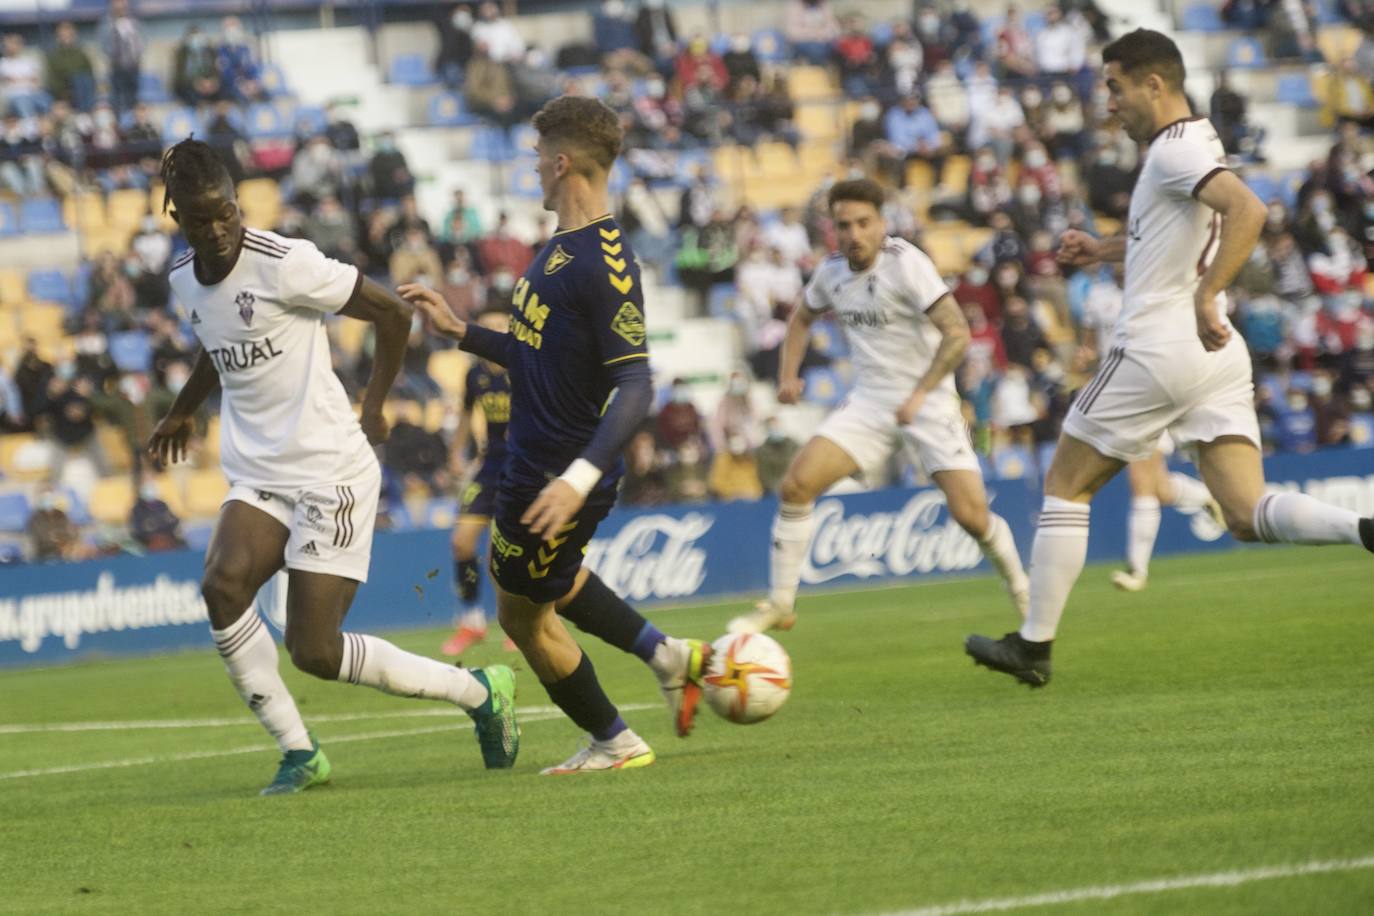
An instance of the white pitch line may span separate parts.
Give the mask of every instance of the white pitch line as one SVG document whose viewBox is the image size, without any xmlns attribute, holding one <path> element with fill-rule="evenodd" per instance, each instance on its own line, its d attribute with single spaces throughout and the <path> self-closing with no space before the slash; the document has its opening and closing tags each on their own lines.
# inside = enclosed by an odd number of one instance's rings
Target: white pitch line
<svg viewBox="0 0 1374 916">
<path fill-rule="evenodd" d="M 257 726 L 258 720 L 245 716 L 234 717 L 111 721 L 81 721 L 73 722 L 0 724 L 0 735 L 64 732 L 112 731 L 152 729 L 222 728 L 226 727 Z M 311 723 L 331 723 L 391 719 L 454 717 L 462 714 L 453 708 L 436 707 L 431 709 L 379 712 L 346 713 L 313 715 L 309 717 Z M 556 711 L 556 706 L 536 706 L 520 707 L 521 713 L 537 714 Z"/>
<path fill-rule="evenodd" d="M 0 773 L 0 780 L 46 776 L 91 771 L 183 762 L 263 752 L 272 748 L 259 744 L 222 750 L 189 752 L 169 755 L 140 757 L 48 768 L 23 770 Z M 391 738 L 410 737 L 472 728 L 471 722 L 461 721 L 444 725 L 328 738 L 326 744 L 331 745 Z M 521 724 L 558 719 L 562 716 L 561 711 L 547 707 L 532 707 L 542 711 L 520 717 Z M 657 708 L 657 704 L 628 704 L 618 707 L 623 711 L 641 711 L 646 709 Z M 320 717 L 312 717 L 312 721 L 318 721 Z"/>
<path fill-rule="evenodd" d="M 1090 900 L 1106 900 L 1120 897 L 1208 887 L 1233 887 L 1254 882 L 1311 875 L 1374 869 L 1374 856 L 1360 858 L 1319 861 L 1145 881 L 1126 884 L 1079 888 L 1013 898 L 998 898 L 954 903 L 893 912 L 886 916 L 960 916 L 1046 906 L 1064 905 Z"/>
</svg>

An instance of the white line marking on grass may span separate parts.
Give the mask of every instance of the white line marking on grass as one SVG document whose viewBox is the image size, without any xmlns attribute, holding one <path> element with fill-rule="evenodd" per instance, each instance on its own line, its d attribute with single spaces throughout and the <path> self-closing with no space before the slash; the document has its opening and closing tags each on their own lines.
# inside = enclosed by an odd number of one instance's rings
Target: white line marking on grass
<svg viewBox="0 0 1374 916">
<path fill-rule="evenodd" d="M 110 721 L 81 721 L 73 722 L 0 724 L 0 735 L 63 732 L 112 731 L 154 729 L 220 728 L 258 725 L 258 720 L 245 716 L 236 717 Z M 311 715 L 310 723 L 331 723 L 389 719 L 460 717 L 460 712 L 452 708 L 435 707 L 431 709 Z M 557 711 L 556 707 L 544 705 L 540 706 L 519 707 L 522 713 L 539 714 Z"/>
<path fill-rule="evenodd" d="M 887 916 L 953 916 L 1068 904 L 1091 900 L 1105 900 L 1120 897 L 1208 887 L 1233 887 L 1259 881 L 1332 873 L 1374 869 L 1374 856 L 1358 858 L 1320 861 L 1146 881 L 1124 884 L 1073 889 L 1013 898 L 996 898 L 977 901 L 966 900 L 955 903 L 894 912 Z"/>
<path fill-rule="evenodd" d="M 237 748 L 122 759 L 57 767 L 23 770 L 0 773 L 0 780 L 14 779 L 182 762 L 264 752 L 271 750 L 270 745 L 257 744 Z M 328 745 L 394 738 L 410 737 L 473 728 L 470 722 L 460 721 L 443 725 L 327 738 Z M 536 707 L 541 711 L 521 716 L 521 724 L 558 719 L 562 716 L 561 711 L 547 707 Z M 618 708 L 623 711 L 641 711 L 646 709 L 657 708 L 657 704 L 626 704 Z M 322 717 L 312 717 L 312 721 L 319 721 Z"/>
</svg>

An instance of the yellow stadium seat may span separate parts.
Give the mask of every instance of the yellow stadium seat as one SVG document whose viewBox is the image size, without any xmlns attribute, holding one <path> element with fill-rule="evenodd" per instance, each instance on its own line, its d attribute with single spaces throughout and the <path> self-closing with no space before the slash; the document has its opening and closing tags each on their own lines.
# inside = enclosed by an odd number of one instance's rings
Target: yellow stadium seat
<svg viewBox="0 0 1374 916">
<path fill-rule="evenodd" d="M 839 137 L 839 127 L 840 111 L 836 106 L 827 102 L 823 103 L 802 104 L 797 106 L 795 120 L 796 126 L 804 138 L 811 140 L 832 140 Z"/>
<path fill-rule="evenodd" d="M 798 170 L 798 157 L 786 143 L 761 143 L 753 149 L 755 154 L 754 165 L 757 174 L 773 178 L 795 174 Z"/>
<path fill-rule="evenodd" d="M 133 189 L 123 189 L 112 192 L 107 203 L 107 222 L 112 227 L 133 231 L 137 229 L 143 217 L 149 213 L 150 199 L 144 191 Z"/>
<path fill-rule="evenodd" d="M 134 488 L 130 477 L 125 475 L 101 479 L 96 482 L 89 499 L 90 512 L 96 520 L 107 524 L 118 525 L 127 523 L 135 498 Z"/>
<path fill-rule="evenodd" d="M 920 192 L 928 192 L 934 188 L 935 182 L 935 176 L 931 163 L 920 160 L 913 160 L 906 165 L 906 184 Z"/>
<path fill-rule="evenodd" d="M 14 268 L 0 269 L 0 304 L 11 306 L 21 304 L 27 300 L 26 281 L 24 272 Z"/>
<path fill-rule="evenodd" d="M 16 455 L 24 449 L 32 448 L 39 440 L 33 433 L 8 433 L 0 437 L 0 471 L 9 479 L 39 479 L 46 474 L 46 469 L 40 474 L 35 474 L 32 466 L 21 468 L 16 464 Z"/>
<path fill-rule="evenodd" d="M 959 272 L 965 267 L 965 260 L 959 234 L 934 230 L 926 232 L 922 239 L 922 246 L 935 264 L 939 272 L 943 275 Z"/>
<path fill-rule="evenodd" d="M 1324 59 L 1334 65 L 1354 54 L 1361 41 L 1361 33 L 1356 27 L 1325 27 L 1317 32 L 1316 42 L 1323 55 Z"/>
<path fill-rule="evenodd" d="M 972 163 L 970 157 L 963 155 L 955 155 L 947 158 L 944 167 L 943 175 L 939 177 L 939 182 L 942 186 L 962 192 L 967 188 Z"/>
<path fill-rule="evenodd" d="M 826 142 L 807 142 L 800 145 L 799 152 L 803 170 L 809 174 L 825 173 L 839 161 L 840 156 L 834 144 Z"/>
<path fill-rule="evenodd" d="M 268 229 L 277 224 L 282 204 L 280 190 L 276 182 L 270 179 L 261 178 L 244 181 L 238 187 L 239 199 L 247 224 L 259 228 Z"/>
<path fill-rule="evenodd" d="M 31 336 L 41 343 L 53 344 L 63 337 L 63 322 L 66 314 L 61 306 L 48 304 L 29 304 L 19 311 L 19 329 L 21 334 Z"/>
<path fill-rule="evenodd" d="M 121 257 L 127 250 L 132 233 L 129 229 L 117 227 L 104 227 L 86 231 L 82 236 L 83 252 L 86 257 L 93 259 L 106 251 Z"/>
<path fill-rule="evenodd" d="M 218 465 L 220 458 L 220 417 L 217 413 L 210 416 L 205 434 L 205 448 L 204 452 L 206 460 L 213 465 Z"/>
<path fill-rule="evenodd" d="M 445 393 L 455 398 L 460 398 L 463 394 L 467 372 L 470 364 L 469 357 L 461 351 L 455 349 L 434 351 L 431 355 L 427 366 L 429 375 Z"/>
<path fill-rule="evenodd" d="M 100 195 L 91 193 L 68 195 L 63 201 L 63 217 L 66 225 L 83 232 L 102 229 L 106 227 L 106 213 L 104 200 Z"/>
<path fill-rule="evenodd" d="M 229 488 L 222 472 L 217 468 L 193 471 L 186 482 L 186 508 L 188 516 L 197 518 L 215 516 Z"/>
<path fill-rule="evenodd" d="M 338 320 L 335 325 L 338 343 L 344 354 L 350 357 L 355 357 L 360 353 L 370 328 L 369 323 L 346 317 Z"/>
<path fill-rule="evenodd" d="M 1103 238 L 1108 238 L 1119 234 L 1121 230 L 1122 224 L 1120 220 L 1109 217 L 1101 216 L 1095 218 L 1095 225 L 1098 235 Z"/>
<path fill-rule="evenodd" d="M 129 444 L 122 430 L 116 426 L 103 422 L 96 425 L 97 441 L 104 455 L 108 467 L 112 470 L 119 472 L 128 472 L 132 467 L 132 456 Z"/>
<path fill-rule="evenodd" d="M 432 398 L 424 407 L 424 428 L 431 433 L 437 431 L 442 427 L 446 406 L 442 398 Z"/>
<path fill-rule="evenodd" d="M 178 230 L 178 226 L 170 216 L 170 212 L 164 212 L 165 188 L 160 185 L 155 185 L 150 189 L 148 203 L 151 213 L 157 217 L 160 229 L 173 234 Z M 168 211 L 172 208 L 168 203 Z"/>
<path fill-rule="evenodd" d="M 0 354 L 19 347 L 21 340 L 16 323 L 13 315 L 0 313 Z"/>
<path fill-rule="evenodd" d="M 815 66 L 799 66 L 790 68 L 787 76 L 789 93 L 794 100 L 811 100 L 815 99 L 828 100 L 836 98 L 839 94 L 831 79 L 829 72 L 825 67 Z"/>
<path fill-rule="evenodd" d="M 165 502 L 174 514 L 181 518 L 186 517 L 187 513 L 185 500 L 179 487 L 171 475 L 163 474 L 156 479 L 156 484 L 158 488 L 160 498 Z"/>
</svg>

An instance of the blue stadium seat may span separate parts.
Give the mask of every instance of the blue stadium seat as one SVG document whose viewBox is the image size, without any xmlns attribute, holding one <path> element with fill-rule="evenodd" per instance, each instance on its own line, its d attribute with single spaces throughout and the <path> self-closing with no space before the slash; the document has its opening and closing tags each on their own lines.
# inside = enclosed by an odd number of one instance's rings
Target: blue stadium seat
<svg viewBox="0 0 1374 916">
<path fill-rule="evenodd" d="M 893 39 L 894 31 L 891 23 L 884 21 L 879 21 L 873 25 L 869 32 L 871 40 L 876 47 L 884 48 L 891 44 Z"/>
<path fill-rule="evenodd" d="M 64 486 L 58 491 L 60 496 L 65 502 L 62 507 L 70 520 L 79 527 L 92 524 L 94 519 L 85 500 L 73 488 Z"/>
<path fill-rule="evenodd" d="M 280 139 L 291 135 L 291 124 L 278 107 L 269 103 L 260 103 L 249 106 L 246 117 L 245 130 L 250 139 Z"/>
<path fill-rule="evenodd" d="M 1036 457 L 1038 464 L 1038 468 L 1039 476 L 1042 481 L 1047 474 L 1052 461 L 1056 446 L 1056 442 L 1047 442 L 1039 445 L 1037 449 Z"/>
<path fill-rule="evenodd" d="M 1006 480 L 1017 480 L 1032 477 L 1035 472 L 1034 460 L 1029 450 L 1019 446 L 1007 446 L 996 451 L 992 457 L 997 479 Z"/>
<path fill-rule="evenodd" d="M 90 279 L 95 269 L 94 263 L 89 261 L 81 261 L 73 272 L 72 279 L 72 287 L 74 299 L 83 305 L 89 299 L 90 291 Z"/>
<path fill-rule="evenodd" d="M 214 523 L 209 522 L 205 523 L 189 523 L 183 526 L 182 533 L 189 549 L 202 551 L 208 548 L 214 529 Z"/>
<path fill-rule="evenodd" d="M 762 62 L 773 63 L 778 63 L 786 60 L 788 55 L 788 44 L 782 31 L 777 29 L 761 29 L 754 32 L 752 39 L 752 46 L 756 55 Z"/>
<path fill-rule="evenodd" d="M 388 72 L 388 81 L 394 84 L 419 87 L 431 85 L 438 82 L 426 58 L 420 54 L 409 53 L 399 55 L 392 59 Z"/>
<path fill-rule="evenodd" d="M 60 270 L 33 270 L 27 275 L 27 290 L 29 295 L 33 300 L 59 303 L 65 305 L 72 305 L 76 299 L 68 279 Z"/>
<path fill-rule="evenodd" d="M 515 149 L 505 130 L 498 127 L 482 126 L 474 133 L 470 154 L 471 158 L 488 161 L 508 161 L 515 157 Z"/>
<path fill-rule="evenodd" d="M 1374 448 L 1374 413 L 1357 413 L 1350 416 L 1350 434 L 1352 447 L 1359 448 Z"/>
<path fill-rule="evenodd" d="M 1033 37 L 1043 30 L 1046 24 L 1046 17 L 1042 11 L 1031 11 L 1024 14 L 1023 18 L 1024 26 L 1027 32 Z"/>
<path fill-rule="evenodd" d="M 811 344 L 821 354 L 831 359 L 848 355 L 848 349 L 844 336 L 832 322 L 822 321 L 812 325 Z"/>
<path fill-rule="evenodd" d="M 1348 24 L 1342 16 L 1333 0 L 1313 0 L 1314 14 L 1315 23 L 1319 26 L 1344 26 Z"/>
<path fill-rule="evenodd" d="M 998 35 L 1004 24 L 1004 17 L 996 15 L 980 18 L 980 32 L 982 44 L 989 49 L 995 49 Z"/>
<path fill-rule="evenodd" d="M 846 391 L 845 384 L 835 371 L 829 368 L 812 368 L 805 371 L 803 376 L 805 397 L 806 402 L 819 404 L 826 407 L 834 407 L 844 398 Z"/>
<path fill-rule="evenodd" d="M 1262 46 L 1258 39 L 1248 36 L 1233 39 L 1227 50 L 1226 60 L 1228 67 L 1235 69 L 1252 69 L 1264 67 L 1267 63 L 1266 56 Z"/>
<path fill-rule="evenodd" d="M 20 207 L 20 223 L 25 233 L 42 233 L 65 232 L 66 228 L 59 203 L 54 198 L 42 197 L 40 198 L 27 198 L 22 201 Z"/>
<path fill-rule="evenodd" d="M 291 94 L 284 73 L 278 65 L 264 65 L 261 69 L 260 84 L 270 97 L 274 98 Z"/>
<path fill-rule="evenodd" d="M 433 126 L 466 126 L 478 123 L 477 119 L 467 112 L 462 96 L 456 93 L 445 92 L 434 95 L 428 103 L 427 116 L 428 123 Z"/>
<path fill-rule="evenodd" d="M 543 195 L 537 171 L 537 159 L 517 159 L 512 162 L 508 169 L 508 190 L 511 195 L 534 200 L 541 200 Z"/>
<path fill-rule="evenodd" d="M 1261 201 L 1266 203 L 1282 196 L 1279 183 L 1266 173 L 1256 173 L 1245 177 L 1245 182 Z"/>
<path fill-rule="evenodd" d="M 303 105 L 296 108 L 292 119 L 297 135 L 312 136 L 324 133 L 328 126 L 327 115 L 322 107 L 311 105 Z"/>
<path fill-rule="evenodd" d="M 27 495 L 21 491 L 0 493 L 0 531 L 12 533 L 21 533 L 25 531 L 31 511 L 31 507 Z"/>
<path fill-rule="evenodd" d="M 712 36 L 709 43 L 709 48 L 712 53 L 722 56 L 730 51 L 732 38 L 729 34 L 720 33 Z"/>
<path fill-rule="evenodd" d="M 1220 16 L 1218 7 L 1209 3 L 1194 3 L 1184 8 L 1181 18 L 1181 28 L 1185 31 L 1193 31 L 1210 32 L 1223 31 L 1227 28 Z"/>
<path fill-rule="evenodd" d="M 145 331 L 138 330 L 114 334 L 109 339 L 109 353 L 117 368 L 122 372 L 146 372 L 151 368 L 153 355 L 149 339 Z"/>
<path fill-rule="evenodd" d="M 739 318 L 739 313 L 735 310 L 736 286 L 731 282 L 715 283 L 708 290 L 708 314 L 713 317 L 735 320 Z"/>
<path fill-rule="evenodd" d="M 1305 73 L 1281 74 L 1277 80 L 1275 97 L 1276 101 L 1295 105 L 1301 108 L 1315 108 L 1320 107 L 1320 103 L 1313 94 L 1309 75 Z"/>
<path fill-rule="evenodd" d="M 139 101 L 148 104 L 161 104 L 170 102 L 171 98 L 161 78 L 157 73 L 144 69 L 140 74 L 139 80 L 138 97 Z"/>
<path fill-rule="evenodd" d="M 619 195 L 627 192 L 631 177 L 631 171 L 624 163 L 623 158 L 615 162 L 608 177 L 608 189 L 612 194 Z"/>
<path fill-rule="evenodd" d="M 12 204 L 5 202 L 0 202 L 0 237 L 11 236 L 20 233 L 20 228 L 18 214 Z"/>
<path fill-rule="evenodd" d="M 173 144 L 184 139 L 193 133 L 200 135 L 204 135 L 204 127 L 203 122 L 195 110 L 188 107 L 175 108 L 168 113 L 164 119 L 162 127 L 162 135 L 164 143 Z"/>
</svg>

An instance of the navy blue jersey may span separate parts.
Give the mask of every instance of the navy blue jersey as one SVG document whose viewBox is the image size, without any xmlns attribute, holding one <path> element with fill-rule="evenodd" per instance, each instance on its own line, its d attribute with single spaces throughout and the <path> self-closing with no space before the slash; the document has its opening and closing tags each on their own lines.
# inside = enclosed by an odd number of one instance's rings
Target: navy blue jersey
<svg viewBox="0 0 1374 916">
<path fill-rule="evenodd" d="M 480 408 L 486 421 L 487 439 L 485 454 L 479 476 L 488 482 L 495 483 L 507 457 L 507 429 L 510 421 L 511 407 L 511 389 L 507 372 L 479 359 L 468 372 L 466 377 L 463 403 L 465 411 L 471 412 L 475 407 Z"/>
<path fill-rule="evenodd" d="M 507 467 L 522 478 L 542 475 L 545 479 L 561 475 L 591 443 L 611 391 L 618 386 L 614 376 L 632 363 L 640 362 L 647 372 L 647 352 L 640 271 L 618 225 L 610 215 L 589 224 L 554 234 L 513 289 L 512 322 L 507 364 L 512 391 L 508 447 L 513 460 Z M 623 463 L 617 458 L 604 479 L 608 484 L 623 473 Z"/>
</svg>

